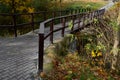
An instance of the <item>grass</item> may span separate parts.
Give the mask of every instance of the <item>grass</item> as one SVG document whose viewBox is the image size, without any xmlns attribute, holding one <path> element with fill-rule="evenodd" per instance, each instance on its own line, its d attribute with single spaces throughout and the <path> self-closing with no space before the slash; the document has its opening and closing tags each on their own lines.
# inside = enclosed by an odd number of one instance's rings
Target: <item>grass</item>
<svg viewBox="0 0 120 80">
<path fill-rule="evenodd" d="M 75 1 L 69 4 L 71 5 L 67 6 L 74 9 L 77 8 L 84 8 L 89 7 L 95 10 L 100 8 L 107 4 L 109 2 L 105 1 L 101 1 L 93 2 L 85 0 L 86 1 L 81 0 L 79 1 Z"/>
</svg>

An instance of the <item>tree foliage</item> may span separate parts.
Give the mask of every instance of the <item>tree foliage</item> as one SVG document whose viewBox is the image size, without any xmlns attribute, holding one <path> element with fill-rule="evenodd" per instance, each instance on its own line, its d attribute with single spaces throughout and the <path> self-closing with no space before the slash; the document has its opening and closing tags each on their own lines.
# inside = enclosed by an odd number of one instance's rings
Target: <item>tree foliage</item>
<svg viewBox="0 0 120 80">
<path fill-rule="evenodd" d="M 1 0 L 0 3 L 1 4 L 0 7 L 1 5 L 0 12 L 3 13 L 12 13 L 13 12 L 13 8 L 14 8 L 16 13 L 27 12 L 32 12 L 35 10 L 33 9 L 31 4 L 32 0 Z"/>
</svg>

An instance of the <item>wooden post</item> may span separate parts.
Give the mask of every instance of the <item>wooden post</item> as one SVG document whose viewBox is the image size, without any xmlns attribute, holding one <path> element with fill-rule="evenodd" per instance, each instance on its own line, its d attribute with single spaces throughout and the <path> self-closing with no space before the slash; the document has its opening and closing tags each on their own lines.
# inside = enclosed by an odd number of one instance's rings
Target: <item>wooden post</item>
<svg viewBox="0 0 120 80">
<path fill-rule="evenodd" d="M 17 33 L 16 22 L 16 16 L 17 15 L 13 14 L 13 24 L 14 32 L 14 36 L 17 37 Z"/>
<path fill-rule="evenodd" d="M 78 15 L 78 28 L 80 28 L 80 21 L 81 23 L 80 19 L 80 15 Z"/>
<path fill-rule="evenodd" d="M 50 24 L 50 32 L 52 32 L 50 36 L 50 41 L 53 45 L 53 29 L 54 21 L 52 20 Z"/>
<path fill-rule="evenodd" d="M 16 22 L 16 17 L 15 13 L 16 13 L 15 5 L 15 1 L 13 0 L 12 1 L 12 12 L 13 16 L 12 14 L 13 20 L 13 24 L 14 32 L 14 36 L 17 37 L 17 33 Z"/>
<path fill-rule="evenodd" d="M 97 11 L 95 11 L 95 18 L 97 18 Z"/>
<path fill-rule="evenodd" d="M 91 22 L 92 20 L 92 12 L 90 12 L 90 16 L 89 17 Z"/>
<path fill-rule="evenodd" d="M 92 22 L 94 19 L 94 13 L 93 11 L 91 16 Z"/>
<path fill-rule="evenodd" d="M 71 30 L 72 32 L 74 30 L 74 26 L 75 16 L 74 15 L 72 16 L 73 26 Z"/>
<path fill-rule="evenodd" d="M 44 49 L 44 24 L 40 24 L 39 37 L 39 42 L 38 55 L 38 71 L 41 72 L 43 71 L 43 63 Z"/>
<path fill-rule="evenodd" d="M 62 20 L 63 29 L 62 30 L 62 37 L 64 37 L 65 25 L 65 23 L 66 19 L 64 17 Z"/>
<path fill-rule="evenodd" d="M 39 61 L 38 67 L 38 71 L 41 72 L 43 71 L 43 62 L 44 50 L 44 34 L 41 34 L 40 32 L 39 37 L 39 52 L 38 57 L 39 58 L 38 61 L 39 59 L 38 63 Z"/>
<path fill-rule="evenodd" d="M 82 23 L 83 21 L 82 27 L 86 26 L 85 25 L 85 15 L 87 14 L 82 14 L 83 18 L 83 19 Z"/>
</svg>

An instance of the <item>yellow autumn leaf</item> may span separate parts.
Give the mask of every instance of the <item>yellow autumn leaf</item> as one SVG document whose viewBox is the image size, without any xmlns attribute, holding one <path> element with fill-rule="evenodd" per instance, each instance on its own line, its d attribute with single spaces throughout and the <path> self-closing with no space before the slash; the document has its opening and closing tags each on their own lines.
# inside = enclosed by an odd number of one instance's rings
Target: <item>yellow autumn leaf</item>
<svg viewBox="0 0 120 80">
<path fill-rule="evenodd" d="M 20 6 L 19 8 L 16 8 L 16 10 L 22 11 L 26 9 L 24 6 Z"/>
<path fill-rule="evenodd" d="M 28 11 L 29 13 L 33 13 L 34 12 L 34 8 L 30 8 L 29 6 Z"/>
<path fill-rule="evenodd" d="M 92 57 L 96 57 L 96 55 L 94 51 L 92 49 L 91 55 Z"/>
<path fill-rule="evenodd" d="M 100 56 L 102 56 L 102 52 L 98 52 L 97 54 L 98 58 Z"/>
</svg>

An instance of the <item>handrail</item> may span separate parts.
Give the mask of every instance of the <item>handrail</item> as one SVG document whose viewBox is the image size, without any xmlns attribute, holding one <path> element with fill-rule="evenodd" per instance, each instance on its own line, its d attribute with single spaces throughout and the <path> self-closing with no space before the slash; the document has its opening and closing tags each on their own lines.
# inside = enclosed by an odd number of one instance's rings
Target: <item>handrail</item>
<svg viewBox="0 0 120 80">
<path fill-rule="evenodd" d="M 14 13 L 16 14 L 10 13 L 0 13 L 0 16 L 6 17 L 10 17 L 11 21 L 10 24 L 7 24 L 3 25 L 5 24 L 0 24 L 0 30 L 2 28 L 3 29 L 8 27 L 9 29 L 10 27 L 13 28 L 15 36 L 16 38 L 17 36 L 17 27 L 19 26 L 23 26 L 30 25 L 30 28 L 31 26 L 34 32 L 34 25 L 43 21 L 44 21 L 49 18 L 48 16 L 50 13 L 51 17 L 55 18 L 56 17 L 65 15 L 72 14 L 75 12 L 76 13 L 80 13 L 80 10 L 82 9 L 73 9 L 75 10 L 70 10 L 56 11 L 42 11 L 31 13 Z M 17 21 L 19 18 L 19 16 L 29 16 L 30 17 L 30 21 L 19 23 Z M 42 18 L 38 19 L 40 20 L 35 21 L 35 16 L 38 15 L 42 16 Z"/>
<path fill-rule="evenodd" d="M 53 42 L 53 33 L 58 31 L 62 30 L 61 34 L 63 38 L 64 36 L 65 28 L 69 27 L 68 26 L 68 24 L 67 24 L 71 19 L 73 23 L 72 27 L 73 25 L 73 28 L 69 31 L 72 32 L 76 30 L 85 28 L 85 25 L 89 24 L 93 22 L 95 18 L 99 19 L 102 18 L 103 15 L 105 11 L 105 9 L 99 9 L 101 10 L 97 10 L 93 12 L 85 13 L 80 13 L 71 15 L 63 16 L 58 17 L 49 19 L 41 23 L 40 22 L 39 33 L 39 61 L 38 68 L 40 72 L 43 71 L 43 62 L 44 48 L 44 40 L 48 37 L 50 36 L 50 40 L 52 44 Z M 55 20 L 62 20 L 62 26 L 60 28 L 54 29 L 56 27 L 54 27 L 55 25 L 54 24 Z M 44 32 L 47 23 L 50 23 L 50 30 L 49 30 L 47 35 L 45 35 L 45 30 Z M 71 18 L 70 19 L 68 22 L 67 19 L 67 18 Z M 76 26 L 75 28 L 75 24 L 78 24 L 77 28 Z"/>
<path fill-rule="evenodd" d="M 41 23 L 39 29 L 39 33 L 44 33 L 45 24 L 46 24 L 55 20 L 60 19 L 71 17 L 76 16 L 83 15 L 87 14 L 85 13 L 78 13 L 80 14 L 75 14 L 71 15 L 63 16 L 58 17 L 49 19 Z M 95 11 L 91 13 L 90 12 L 89 14 L 90 18 L 98 17 L 104 13 L 104 9 L 96 11 Z M 91 14 L 94 16 L 91 16 L 90 17 Z M 51 31 L 54 32 L 54 31 L 55 30 Z M 85 17 L 86 16 L 84 16 L 84 17 Z M 62 29 L 62 28 L 61 27 L 61 29 Z M 50 33 L 51 33 L 51 32 L 50 31 Z M 45 39 L 46 39 L 46 38 L 45 37 Z"/>
</svg>

